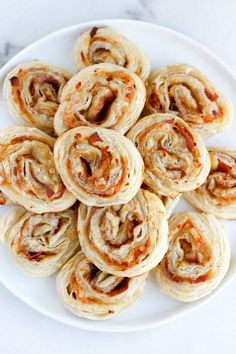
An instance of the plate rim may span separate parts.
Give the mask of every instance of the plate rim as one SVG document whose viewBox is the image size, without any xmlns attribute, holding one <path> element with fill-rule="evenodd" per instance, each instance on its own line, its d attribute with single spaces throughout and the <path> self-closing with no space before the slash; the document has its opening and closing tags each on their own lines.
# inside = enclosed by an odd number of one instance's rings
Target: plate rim
<svg viewBox="0 0 236 354">
<path fill-rule="evenodd" d="M 101 321 L 95 321 L 81 322 L 79 317 L 77 323 L 72 323 L 67 319 L 63 319 L 53 313 L 49 312 L 25 299 L 24 295 L 19 295 L 0 279 L 0 283 L 17 298 L 29 307 L 50 318 L 61 323 L 77 328 L 90 331 L 118 333 L 138 331 L 157 327 L 174 321 L 189 314 L 213 298 L 223 290 L 236 276 L 236 263 L 232 274 L 227 276 L 216 290 L 208 296 L 192 304 L 192 306 L 178 313 L 174 313 L 166 318 L 153 320 L 148 323 L 129 324 L 127 325 L 122 324 L 122 327 L 118 324 L 109 325 L 109 320 Z M 86 21 L 67 26 L 41 37 L 21 50 L 0 68 L 0 83 L 5 75 L 9 68 L 15 60 L 30 49 L 46 40 L 46 41 L 66 32 L 70 32 L 80 28 L 82 26 L 88 26 L 103 25 L 108 22 L 110 26 L 123 23 L 139 26 L 142 25 L 150 28 L 154 28 L 171 35 L 177 37 L 189 45 L 196 47 L 205 54 L 223 67 L 236 82 L 236 74 L 232 68 L 209 49 L 194 39 L 182 33 L 161 25 L 155 23 L 130 19 L 119 18 L 111 19 L 105 19 Z"/>
</svg>

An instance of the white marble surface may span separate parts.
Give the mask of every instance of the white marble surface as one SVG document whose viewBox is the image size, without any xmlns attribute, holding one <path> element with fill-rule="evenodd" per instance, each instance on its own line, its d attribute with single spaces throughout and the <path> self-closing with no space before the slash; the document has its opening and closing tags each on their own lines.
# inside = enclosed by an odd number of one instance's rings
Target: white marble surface
<svg viewBox="0 0 236 354">
<path fill-rule="evenodd" d="M 0 284 L 0 353 L 6 354 L 51 353 L 86 353 L 105 354 L 126 352 L 139 354 L 144 352 L 177 353 L 183 354 L 212 352 L 217 353 L 236 353 L 236 343 L 235 339 L 236 327 L 236 280 L 231 285 L 210 302 L 192 314 L 166 326 L 142 332 L 122 334 L 107 334 L 88 332 L 68 327 L 49 319 L 27 307 L 12 295 Z M 0 66 L 21 49 L 40 37 L 65 26 L 88 20 L 107 18 L 130 18 L 148 21 L 170 27 L 194 38 L 209 48 L 226 62 L 236 71 L 236 42 L 234 36 L 236 32 L 236 0 L 117 0 L 33 0 L 0 0 Z"/>
</svg>

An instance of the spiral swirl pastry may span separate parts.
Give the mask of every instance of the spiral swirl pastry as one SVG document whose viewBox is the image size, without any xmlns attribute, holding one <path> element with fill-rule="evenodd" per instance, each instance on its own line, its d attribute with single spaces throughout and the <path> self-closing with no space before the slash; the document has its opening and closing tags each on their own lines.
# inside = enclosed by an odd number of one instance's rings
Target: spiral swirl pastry
<svg viewBox="0 0 236 354">
<path fill-rule="evenodd" d="M 148 113 L 162 112 L 173 113 L 177 114 L 189 124 L 193 128 L 204 137 L 210 136 L 222 130 L 228 124 L 231 119 L 231 105 L 206 77 L 199 71 L 188 65 L 180 64 L 182 65 L 172 65 L 166 66 L 156 71 L 151 75 L 148 86 L 146 109 Z"/>
<path fill-rule="evenodd" d="M 197 300 L 209 294 L 218 286 L 225 276 L 229 266 L 230 258 L 230 250 L 228 241 L 222 228 L 219 222 L 213 215 L 194 212 L 182 212 L 171 218 L 169 224 L 169 248 L 164 258 L 155 270 L 156 279 L 162 291 L 176 299 L 185 302 L 189 302 Z"/>
<path fill-rule="evenodd" d="M 97 320 L 107 319 L 116 315 L 131 305 L 141 296 L 147 275 L 147 273 L 142 275 L 130 278 L 124 277 L 119 277 L 100 270 L 91 262 L 86 257 L 83 252 L 80 252 L 69 260 L 60 271 L 57 278 L 57 287 L 59 296 L 63 304 L 72 312 L 77 316 Z"/>
<path fill-rule="evenodd" d="M 119 276 L 126 276 L 131 277 L 145 273 L 158 264 L 164 256 L 167 250 L 168 232 L 168 227 L 165 209 L 160 199 L 154 194 L 146 190 L 140 189 L 136 195 L 129 203 L 110 207 L 99 208 L 93 207 L 88 207 L 81 203 L 79 208 L 78 219 L 78 233 L 81 246 L 87 257 L 100 269 L 106 272 Z"/>
<path fill-rule="evenodd" d="M 133 43 L 124 36 L 120 34 L 111 28 L 101 28 L 93 27 L 92 29 L 81 34 L 75 45 L 74 52 L 74 59 L 76 70 L 80 70 L 88 66 L 101 63 L 109 63 L 121 66 L 136 74 L 141 77 L 142 80 L 146 80 L 149 75 L 150 69 L 150 65 L 149 58 Z"/>
<path fill-rule="evenodd" d="M 71 75 L 62 69 L 54 66 L 35 61 L 32 61 L 27 63 L 21 64 L 14 68 L 7 76 L 4 83 L 3 94 L 11 114 L 20 124 L 25 123 L 28 125 L 33 126 L 45 131 L 50 134 L 54 132 L 54 116 L 57 111 L 62 91 L 67 81 L 70 79 Z"/>
<path fill-rule="evenodd" d="M 0 221 L 0 225 L 2 241 L 6 246 L 17 266 L 26 274 L 35 277 L 45 277 L 54 273 L 60 269 L 65 262 L 79 250 L 79 244 L 76 227 L 76 212 L 70 209 L 56 213 L 51 213 L 37 214 L 26 211 L 22 206 L 14 206 Z"/>
<path fill-rule="evenodd" d="M 138 76 L 121 67 L 111 64 L 97 64 L 82 70 L 69 81 L 63 90 L 60 105 L 55 117 L 54 125 L 56 133 L 60 135 L 64 132 L 72 128 L 83 125 L 94 127 L 99 126 L 105 128 L 110 128 L 123 134 L 127 132 L 130 127 L 134 124 L 139 117 L 145 103 L 146 95 L 146 90 L 144 84 Z"/>
<path fill-rule="evenodd" d="M 79 127 L 71 130 L 65 133 L 57 139 L 54 150 L 54 154 L 56 166 L 66 187 L 76 196 L 78 200 L 89 206 L 108 206 L 126 203 L 130 201 L 138 191 L 142 183 L 144 166 L 143 161 L 138 151 L 130 140 L 118 133 L 111 130 L 101 128 Z"/>
<path fill-rule="evenodd" d="M 195 132 L 180 118 L 171 114 L 159 114 L 157 113 L 141 119 L 132 127 L 127 136 L 135 145 L 143 158 L 145 170 L 144 182 L 159 195 L 174 198 L 180 193 L 186 191 L 195 189 L 205 181 L 210 169 L 210 159 L 205 145 L 201 137 Z"/>
<path fill-rule="evenodd" d="M 22 205 L 28 210 L 38 213 L 61 211 L 66 209 L 73 205 L 76 199 L 65 187 L 55 167 L 53 156 L 53 151 L 55 140 L 45 133 L 35 128 L 27 127 L 18 127 L 16 126 L 0 132 L 0 188 L 3 193 L 15 203 Z"/>
<path fill-rule="evenodd" d="M 236 219 L 236 151 L 222 147 L 209 147 L 208 150 L 211 162 L 211 170 L 204 184 L 195 190 L 184 194 L 185 198 L 194 206 L 203 211 L 211 213 L 220 218 L 225 219 Z"/>
</svg>

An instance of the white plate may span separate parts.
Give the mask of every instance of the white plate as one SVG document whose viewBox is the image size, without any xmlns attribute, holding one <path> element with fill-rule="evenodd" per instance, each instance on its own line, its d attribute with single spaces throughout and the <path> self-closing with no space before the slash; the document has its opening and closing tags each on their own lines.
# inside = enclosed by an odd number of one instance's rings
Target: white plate
<svg viewBox="0 0 236 354">
<path fill-rule="evenodd" d="M 206 49 L 192 40 L 174 31 L 152 24 L 129 20 L 102 20 L 76 25 L 59 31 L 43 38 L 26 48 L 7 63 L 0 71 L 0 129 L 16 124 L 4 105 L 2 98 L 2 83 L 7 72 L 17 64 L 30 60 L 36 59 L 60 66 L 73 72 L 72 57 L 72 51 L 74 43 L 80 33 L 94 26 L 111 26 L 118 30 L 136 43 L 150 55 L 152 68 L 156 68 L 166 64 L 181 63 L 187 63 L 196 67 L 203 71 L 232 102 L 236 102 L 236 76 L 225 64 Z M 186 304 L 175 301 L 165 295 L 161 294 L 153 279 L 149 279 L 145 287 L 143 296 L 129 309 L 112 320 L 98 321 L 92 321 L 78 318 L 65 309 L 59 301 L 56 293 L 55 276 L 44 279 L 32 279 L 24 275 L 15 267 L 3 245 L 0 245 L 0 281 L 15 295 L 34 309 L 54 319 L 73 326 L 90 330 L 116 332 L 138 330 L 152 327 L 172 321 L 188 313 L 207 301 L 231 281 L 236 272 L 236 239 L 235 235 L 236 221 L 222 222 L 230 239 L 232 253 L 229 271 L 223 282 L 213 294 L 197 302 Z M 236 119 L 230 128 L 208 140 L 207 144 L 221 145 L 235 148 Z M 182 201 L 176 210 L 184 210 L 192 208 L 186 202 Z M 8 207 L 1 207 L 0 216 L 4 214 Z"/>
</svg>

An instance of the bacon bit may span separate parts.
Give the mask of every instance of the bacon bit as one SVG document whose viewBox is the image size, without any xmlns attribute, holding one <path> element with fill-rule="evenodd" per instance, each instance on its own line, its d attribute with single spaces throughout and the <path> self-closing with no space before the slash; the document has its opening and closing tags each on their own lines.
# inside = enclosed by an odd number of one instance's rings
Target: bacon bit
<svg viewBox="0 0 236 354">
<path fill-rule="evenodd" d="M 11 85 L 14 86 L 18 86 L 19 85 L 19 81 L 18 77 L 14 76 L 10 78 Z"/>
<path fill-rule="evenodd" d="M 128 289 L 129 278 L 125 278 L 112 290 L 110 290 L 112 291 L 106 294 L 111 297 L 112 297 L 124 292 Z"/>
<path fill-rule="evenodd" d="M 168 171 L 179 172 L 181 176 L 181 178 L 185 177 L 186 176 L 186 172 L 180 168 L 167 168 L 166 170 Z"/>
<path fill-rule="evenodd" d="M 181 229 L 186 229 L 194 227 L 193 226 L 193 224 L 191 220 L 186 220 L 183 224 L 179 224 L 178 227 L 178 229 L 183 230 Z"/>
<path fill-rule="evenodd" d="M 5 198 L 1 196 L 0 197 L 0 205 L 2 205 L 6 204 L 6 198 Z"/>
<path fill-rule="evenodd" d="M 82 137 L 83 136 L 79 133 L 78 133 L 76 134 L 75 134 L 74 138 L 80 142 Z"/>
<path fill-rule="evenodd" d="M 90 32 L 90 36 L 91 38 L 94 37 L 98 29 L 98 27 L 93 27 L 91 31 Z"/>
<path fill-rule="evenodd" d="M 193 139 L 192 137 L 185 127 L 183 127 L 176 125 L 177 131 L 181 134 L 185 141 L 187 147 L 190 152 L 192 152 L 194 149 L 196 144 L 195 144 Z"/>
<path fill-rule="evenodd" d="M 171 119 L 164 121 L 169 124 L 173 124 L 174 123 L 174 119 Z"/>
<path fill-rule="evenodd" d="M 86 59 L 82 50 L 80 54 L 81 56 L 82 61 L 85 65 L 86 63 Z"/>
<path fill-rule="evenodd" d="M 29 261 L 33 261 L 38 262 L 42 259 L 47 256 L 52 256 L 56 254 L 53 252 L 49 252 L 41 251 L 37 252 L 29 251 L 24 251 L 26 257 Z"/>
<path fill-rule="evenodd" d="M 93 122 L 97 122 L 98 123 L 106 119 L 107 114 L 109 114 L 109 110 L 112 104 L 116 97 L 114 92 L 108 87 L 106 87 L 106 91 L 104 92 L 103 96 L 96 100 L 98 102 L 92 106 L 90 108 L 87 113 L 87 120 L 88 120 L 93 123 Z"/>
<path fill-rule="evenodd" d="M 57 80 L 53 77 L 48 74 L 42 74 L 44 75 L 39 75 L 34 78 L 34 83 L 37 84 L 42 85 L 40 84 L 46 83 L 51 84 L 56 90 L 57 92 L 59 89 L 59 85 L 58 80 Z"/>
<path fill-rule="evenodd" d="M 75 87 L 76 90 L 79 90 L 81 87 L 81 82 L 78 82 Z"/>
<path fill-rule="evenodd" d="M 32 154 L 33 153 L 26 153 L 28 154 L 23 154 L 22 157 L 29 159 L 34 159 L 34 158 Z"/>
<path fill-rule="evenodd" d="M 15 167 L 14 166 L 13 171 L 14 176 L 17 176 L 17 167 Z"/>
<path fill-rule="evenodd" d="M 46 186 L 46 193 L 49 199 L 50 198 L 55 194 L 54 192 L 50 187 Z"/>
<path fill-rule="evenodd" d="M 164 157 L 167 156 L 167 151 L 165 149 L 161 149 L 162 154 Z"/>
<path fill-rule="evenodd" d="M 212 115 L 205 115 L 203 118 L 204 122 L 209 123 L 213 121 L 214 120 L 214 116 Z"/>
<path fill-rule="evenodd" d="M 230 173 L 232 169 L 233 168 L 229 166 L 224 163 L 223 161 L 219 160 L 219 161 L 218 165 L 217 170 L 221 172 Z"/>
<path fill-rule="evenodd" d="M 111 73 L 108 77 L 107 75 L 107 80 L 108 82 L 113 80 L 114 79 L 114 75 Z"/>
<path fill-rule="evenodd" d="M 160 109 L 160 103 L 158 95 L 156 92 L 154 92 L 150 95 L 149 100 L 149 102 L 154 109 L 156 110 Z"/>
<path fill-rule="evenodd" d="M 215 93 L 211 93 L 210 90 L 209 92 L 207 88 L 205 88 L 205 93 L 208 98 L 212 101 L 216 101 L 217 100 L 219 96 Z"/>
<path fill-rule="evenodd" d="M 91 144 L 95 142 L 101 142 L 103 141 L 98 134 L 99 133 L 94 132 L 96 133 L 94 133 L 90 136 L 88 138 L 88 142 Z"/>
<path fill-rule="evenodd" d="M 27 136 L 20 136 L 22 137 L 17 137 L 11 140 L 11 144 L 14 144 L 21 143 L 27 140 L 29 141 L 33 141 L 34 139 L 33 137 Z"/>
<path fill-rule="evenodd" d="M 126 99 L 127 101 L 131 101 L 132 97 L 133 96 L 131 92 L 128 92 L 125 97 L 126 97 Z"/>
</svg>

